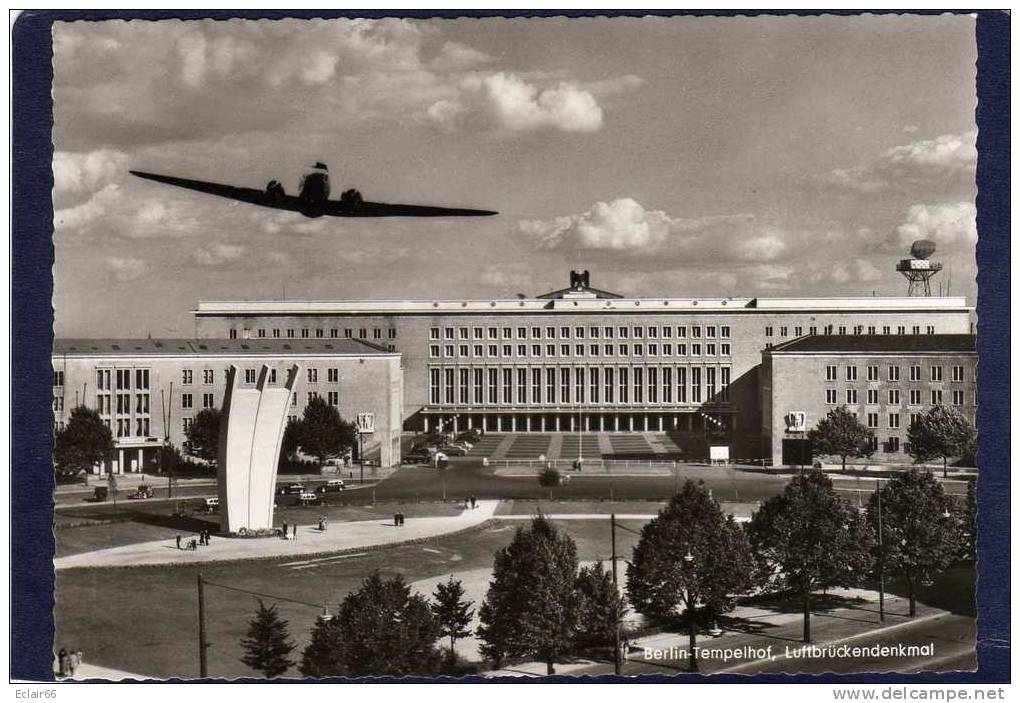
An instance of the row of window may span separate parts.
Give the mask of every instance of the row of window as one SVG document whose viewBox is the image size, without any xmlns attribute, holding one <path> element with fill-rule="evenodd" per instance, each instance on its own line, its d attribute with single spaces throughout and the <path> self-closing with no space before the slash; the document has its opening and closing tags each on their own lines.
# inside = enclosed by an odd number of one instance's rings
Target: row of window
<svg viewBox="0 0 1020 703">
<path fill-rule="evenodd" d="M 278 328 L 267 329 L 258 327 L 254 332 L 254 338 L 320 338 L 330 338 L 335 339 L 341 337 L 341 328 L 301 328 L 297 329 L 291 328 L 284 329 Z M 383 328 L 371 328 L 371 339 L 379 340 L 383 338 Z M 357 339 L 369 339 L 369 328 L 357 328 Z M 355 338 L 355 328 L 343 328 L 342 333 L 342 338 Z M 241 339 L 251 339 L 253 330 L 249 328 L 241 328 L 240 333 Z M 397 337 L 396 329 L 388 328 L 386 332 L 386 338 L 391 340 Z M 230 328 L 229 333 L 229 339 L 238 339 L 238 329 Z"/>
<path fill-rule="evenodd" d="M 558 405 L 576 403 L 628 404 L 633 403 L 674 403 L 729 402 L 730 367 L 586 367 L 474 368 L 444 368 L 430 367 L 429 372 L 429 401 L 431 405 L 538 404 Z"/>
<path fill-rule="evenodd" d="M 254 368 L 245 368 L 244 373 L 244 382 L 248 384 L 256 384 L 258 370 Z M 326 368 L 326 383 L 339 383 L 339 368 Z M 319 368 L 307 368 L 306 373 L 306 379 L 308 383 L 319 383 Z M 185 368 L 182 372 L 182 385 L 193 385 L 194 379 L 194 371 Z M 203 384 L 210 385 L 214 383 L 214 372 L 209 368 L 202 371 Z M 271 384 L 276 383 L 277 375 L 275 368 L 270 368 L 268 382 Z M 225 378 L 228 372 L 224 370 Z"/>
<path fill-rule="evenodd" d="M 674 353 L 678 356 L 693 356 L 718 356 L 729 357 L 731 353 L 731 343 L 712 343 L 675 344 L 671 343 L 625 344 L 516 344 L 429 344 L 429 358 L 462 358 L 531 357 L 597 357 L 662 356 L 673 357 Z"/>
<path fill-rule="evenodd" d="M 929 381 L 940 382 L 944 381 L 943 366 L 939 365 L 929 366 Z M 922 365 L 917 365 L 908 365 L 909 381 L 914 382 L 922 382 Z M 963 365 L 952 365 L 951 370 L 951 382 L 963 382 L 965 374 Z M 893 382 L 900 381 L 900 366 L 891 365 L 886 367 L 886 380 Z M 880 367 L 876 365 L 867 365 L 866 370 L 867 381 L 876 382 L 880 380 Z M 844 370 L 845 381 L 858 381 L 858 367 L 854 365 L 847 365 Z M 826 365 L 826 381 L 838 381 L 838 370 L 836 365 Z"/>
<path fill-rule="evenodd" d="M 98 369 L 96 378 L 98 391 L 125 390 L 137 389 L 146 391 L 150 386 L 150 369 L 116 369 L 113 375 L 111 369 Z M 60 385 L 63 385 L 63 372 L 57 372 L 60 376 Z"/>
<path fill-rule="evenodd" d="M 615 338 L 624 339 L 672 339 L 675 333 L 677 338 L 684 339 L 688 337 L 688 329 L 692 338 L 702 338 L 703 332 L 705 338 L 730 338 L 730 327 L 710 325 L 706 326 L 695 325 L 690 327 L 684 326 L 572 326 L 494 327 L 457 327 L 431 327 L 429 335 L 430 340 L 447 339 L 473 340 L 522 339 L 611 339 Z"/>
<path fill-rule="evenodd" d="M 823 335 L 848 335 L 848 328 L 853 335 L 861 335 L 865 334 L 872 335 L 878 334 L 879 326 L 870 326 L 858 325 L 850 327 L 844 325 L 836 326 L 830 324 L 822 327 Z M 804 326 L 792 326 L 793 338 L 804 336 Z M 787 337 L 791 328 L 787 326 L 778 326 L 778 337 Z M 764 328 L 766 338 L 775 336 L 776 327 L 769 325 Z M 907 326 L 896 326 L 896 335 L 907 335 Z M 892 326 L 881 326 L 881 334 L 886 335 L 892 334 Z M 911 329 L 911 335 L 921 335 L 921 326 L 914 325 Z M 818 335 L 818 326 L 809 326 L 807 335 Z M 924 332 L 929 335 L 935 334 L 935 326 L 927 325 Z"/>
<path fill-rule="evenodd" d="M 907 405 L 918 406 L 922 404 L 922 391 L 918 389 L 909 389 Z M 887 393 L 887 405 L 900 405 L 900 389 L 889 389 Z M 850 388 L 845 390 L 845 404 L 858 404 L 859 396 L 857 389 Z M 875 389 L 868 389 L 866 397 L 866 405 L 879 405 L 880 392 Z M 932 389 L 929 396 L 931 405 L 943 405 L 943 391 L 939 389 Z M 963 390 L 953 390 L 951 397 L 953 406 L 962 406 L 965 402 L 965 395 Z M 834 405 L 839 402 L 839 392 L 835 389 L 826 389 L 826 404 Z M 973 399 L 976 406 L 976 392 Z"/>
</svg>

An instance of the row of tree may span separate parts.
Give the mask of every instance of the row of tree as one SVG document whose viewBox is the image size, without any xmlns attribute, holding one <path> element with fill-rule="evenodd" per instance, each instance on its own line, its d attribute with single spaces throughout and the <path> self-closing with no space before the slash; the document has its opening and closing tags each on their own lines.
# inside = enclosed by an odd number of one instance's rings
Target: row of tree
<svg viewBox="0 0 1020 703">
<path fill-rule="evenodd" d="M 907 428 L 907 443 L 904 450 L 918 462 L 942 459 L 944 475 L 950 458 L 959 458 L 968 465 L 973 465 L 976 457 L 976 433 L 973 426 L 963 414 L 950 406 L 934 405 Z M 863 424 L 855 413 L 850 412 L 846 406 L 840 406 L 830 411 L 808 434 L 814 456 L 839 456 L 845 471 L 847 459 L 869 457 L 874 453 L 874 431 Z"/>
<path fill-rule="evenodd" d="M 291 457 L 299 451 L 316 459 L 320 463 L 343 455 L 356 445 L 357 437 L 355 424 L 343 420 L 336 407 L 330 405 L 320 397 L 315 397 L 306 406 L 301 418 L 287 423 L 280 453 L 285 457 Z M 112 456 L 115 447 L 112 432 L 96 411 L 84 406 L 72 408 L 68 423 L 55 434 L 54 463 L 58 478 L 75 476 Z M 196 414 L 185 432 L 191 454 L 207 461 L 217 459 L 222 414 L 218 408 L 206 408 Z M 171 450 L 168 456 L 180 458 L 178 451 Z"/>
<path fill-rule="evenodd" d="M 799 598 L 803 608 L 803 640 L 811 641 L 812 595 L 821 589 L 860 586 L 879 571 L 899 577 L 907 587 L 910 616 L 915 615 L 918 589 L 961 557 L 973 556 L 974 506 L 972 489 L 964 501 L 947 494 L 931 474 L 913 469 L 887 482 L 862 510 L 840 496 L 824 473 L 813 469 L 792 478 L 783 492 L 765 502 L 746 525 L 725 514 L 702 482 L 689 481 L 642 530 L 628 565 L 626 600 L 601 562 L 579 568 L 575 541 L 541 515 L 518 529 L 510 543 L 495 554 L 492 580 L 478 613 L 481 653 L 495 668 L 520 659 L 546 662 L 548 674 L 555 673 L 554 664 L 568 655 L 613 647 L 628 604 L 653 624 L 670 628 L 683 627 L 689 633 L 691 665 L 696 666 L 695 648 L 699 629 L 733 609 L 741 597 L 771 592 Z M 452 579 L 438 585 L 431 604 L 397 577 L 388 580 L 375 573 L 341 603 L 338 616 L 318 620 L 298 667 L 304 676 L 430 675 L 444 670 L 437 640 L 449 637 L 449 666 L 456 640 L 471 634 L 472 608 L 459 581 Z M 276 614 L 261 605 L 245 644 L 245 662 L 270 676 L 282 674 L 294 664 L 288 658 L 294 644 L 281 644 L 280 626 L 267 624 Z"/>
</svg>

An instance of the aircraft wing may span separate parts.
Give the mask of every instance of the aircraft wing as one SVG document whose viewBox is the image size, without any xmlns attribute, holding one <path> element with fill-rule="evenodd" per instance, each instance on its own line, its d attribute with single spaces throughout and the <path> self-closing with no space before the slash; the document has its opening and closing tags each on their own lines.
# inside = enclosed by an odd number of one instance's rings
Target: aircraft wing
<svg viewBox="0 0 1020 703">
<path fill-rule="evenodd" d="M 439 217 L 462 216 L 488 216 L 499 214 L 495 211 L 474 209 L 398 204 L 392 204 L 363 201 L 342 201 L 330 200 L 324 207 L 323 214 L 340 217 Z"/>
<path fill-rule="evenodd" d="M 270 195 L 262 190 L 238 187 L 222 184 L 200 181 L 131 170 L 130 173 L 138 177 L 243 202 L 269 207 L 293 211 L 300 211 L 300 199 L 294 196 L 284 195 Z"/>
</svg>

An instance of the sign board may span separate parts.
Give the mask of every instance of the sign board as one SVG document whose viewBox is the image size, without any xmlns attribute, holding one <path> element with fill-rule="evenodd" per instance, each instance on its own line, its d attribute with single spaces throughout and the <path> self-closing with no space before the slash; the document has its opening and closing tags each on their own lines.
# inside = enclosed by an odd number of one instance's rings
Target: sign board
<svg viewBox="0 0 1020 703">
<path fill-rule="evenodd" d="M 374 413 L 358 413 L 356 425 L 358 433 L 363 434 L 370 434 L 374 433 Z"/>
<path fill-rule="evenodd" d="M 803 411 L 793 411 L 785 414 L 785 419 L 786 427 L 788 432 L 806 432 L 806 413 Z"/>
<path fill-rule="evenodd" d="M 729 445 L 712 445 L 710 448 L 710 462 L 714 464 L 715 462 L 724 463 L 729 463 Z"/>
</svg>

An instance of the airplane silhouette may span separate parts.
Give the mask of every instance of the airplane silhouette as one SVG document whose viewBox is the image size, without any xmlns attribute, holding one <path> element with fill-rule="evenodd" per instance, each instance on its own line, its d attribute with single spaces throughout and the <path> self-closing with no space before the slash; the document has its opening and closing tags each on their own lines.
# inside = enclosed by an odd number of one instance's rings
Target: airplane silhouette
<svg viewBox="0 0 1020 703">
<path fill-rule="evenodd" d="M 437 217 L 460 216 L 487 216 L 499 214 L 495 211 L 488 210 L 380 203 L 365 201 L 356 189 L 348 189 L 342 193 L 339 200 L 329 200 L 330 190 L 328 166 L 318 161 L 311 171 L 302 177 L 298 195 L 287 195 L 279 181 L 271 180 L 265 190 L 246 188 L 131 170 L 131 174 L 142 178 L 265 207 L 297 212 L 307 217 L 314 218 L 323 216 L 348 217 Z"/>
</svg>

